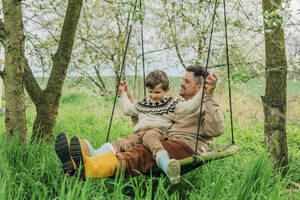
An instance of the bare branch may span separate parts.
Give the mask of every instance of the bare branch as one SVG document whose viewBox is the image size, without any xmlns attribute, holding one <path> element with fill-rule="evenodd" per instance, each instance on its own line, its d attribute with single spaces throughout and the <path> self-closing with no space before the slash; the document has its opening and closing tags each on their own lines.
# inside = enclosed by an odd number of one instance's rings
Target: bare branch
<svg viewBox="0 0 300 200">
<path fill-rule="evenodd" d="M 176 34 L 176 28 L 174 27 L 175 30 L 173 30 L 172 23 L 172 17 L 169 16 L 167 10 L 166 6 L 165 9 L 164 9 L 168 18 L 168 23 L 171 33 L 172 41 L 173 39 L 173 44 L 174 44 L 177 56 L 180 62 L 184 69 L 185 67 L 186 69 L 186 66 L 181 55 L 179 50 L 177 37 Z"/>
<path fill-rule="evenodd" d="M 28 63 L 27 59 L 25 62 L 24 71 L 24 78 L 23 76 L 25 83 L 25 88 L 31 99 L 34 104 L 37 105 L 38 100 L 41 94 L 41 89 L 39 85 L 34 77 L 33 73 L 28 64 Z"/>
<path fill-rule="evenodd" d="M 23 17 L 28 20 L 29 20 L 38 24 L 44 28 L 51 36 L 57 43 L 58 41 L 55 37 L 46 26 L 39 22 L 31 18 L 29 18 L 25 16 Z"/>
<path fill-rule="evenodd" d="M 94 48 L 92 49 L 100 51 L 103 54 L 105 58 L 110 60 L 112 55 L 113 55 L 110 51 L 110 49 L 108 48 L 101 48 L 104 46 L 106 46 L 100 41 L 102 40 L 96 42 L 101 44 L 99 45 L 102 46 L 102 47 L 99 47 L 98 45 L 91 41 L 81 36 L 78 36 L 79 39 L 84 42 L 89 44 L 89 48 Z M 102 49 L 104 49 L 108 51 L 108 52 L 107 54 L 106 52 Z M 108 53 L 111 54 L 109 56 L 108 54 Z"/>
<path fill-rule="evenodd" d="M 91 76 L 84 70 L 83 70 L 76 64 L 74 64 L 75 68 L 76 68 L 78 69 L 80 74 L 87 79 L 88 79 L 92 82 L 100 89 L 102 93 L 106 93 L 105 92 L 102 86 Z"/>
<path fill-rule="evenodd" d="M 29 41 L 33 47 L 34 51 L 38 54 L 41 61 L 42 67 L 44 65 L 43 56 L 42 56 L 40 51 L 39 50 L 29 37 L 27 37 Z M 28 33 L 26 29 L 24 28 L 25 35 L 28 36 Z"/>
</svg>

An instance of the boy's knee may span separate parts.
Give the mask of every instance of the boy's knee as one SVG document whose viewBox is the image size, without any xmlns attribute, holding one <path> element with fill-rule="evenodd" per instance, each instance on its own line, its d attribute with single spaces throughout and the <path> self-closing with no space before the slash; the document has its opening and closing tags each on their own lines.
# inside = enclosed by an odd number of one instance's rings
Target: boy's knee
<svg viewBox="0 0 300 200">
<path fill-rule="evenodd" d="M 150 142 L 148 141 L 152 141 L 154 137 L 153 132 L 149 131 L 150 132 L 145 133 L 142 139 L 143 145 L 144 145 L 148 146 L 146 145 Z"/>
</svg>

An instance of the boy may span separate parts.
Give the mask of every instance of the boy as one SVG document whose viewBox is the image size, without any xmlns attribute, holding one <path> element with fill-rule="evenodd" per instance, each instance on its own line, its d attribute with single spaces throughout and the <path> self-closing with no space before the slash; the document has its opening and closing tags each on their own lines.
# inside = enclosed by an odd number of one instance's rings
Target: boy
<svg viewBox="0 0 300 200">
<path fill-rule="evenodd" d="M 166 73 L 161 70 L 156 70 L 149 73 L 146 78 L 146 85 L 148 96 L 149 97 L 135 103 L 131 103 L 127 96 L 126 92 L 124 92 L 124 87 L 126 87 L 126 82 L 122 82 L 119 89 L 121 93 L 120 102 L 121 109 L 125 115 L 132 116 L 138 116 L 138 122 L 134 127 L 135 133 L 122 137 L 111 143 L 105 143 L 101 148 L 97 150 L 97 155 L 103 154 L 109 152 L 113 152 L 115 153 L 127 151 L 131 147 L 137 144 L 142 144 L 152 152 L 156 160 L 157 164 L 168 177 L 172 184 L 177 184 L 180 180 L 180 165 L 178 161 L 174 159 L 170 159 L 168 153 L 163 147 L 161 142 L 166 138 L 167 130 L 171 125 L 173 120 L 175 119 L 175 115 L 184 116 L 194 113 L 198 110 L 201 102 L 201 92 L 199 92 L 191 100 L 183 102 L 179 99 L 176 99 L 172 97 L 165 97 L 170 89 L 168 77 L 167 77 Z"/>
</svg>

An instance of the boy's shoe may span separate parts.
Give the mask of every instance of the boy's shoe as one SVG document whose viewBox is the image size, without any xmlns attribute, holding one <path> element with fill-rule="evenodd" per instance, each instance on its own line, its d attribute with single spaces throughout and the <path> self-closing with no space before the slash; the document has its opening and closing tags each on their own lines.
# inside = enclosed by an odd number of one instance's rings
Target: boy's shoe
<svg viewBox="0 0 300 200">
<path fill-rule="evenodd" d="M 77 137 L 78 136 L 73 136 L 70 142 L 70 153 L 75 163 L 78 168 L 77 172 L 79 173 L 80 179 L 85 180 L 89 177 L 92 178 L 100 178 L 109 177 L 113 176 L 120 165 L 119 166 L 119 161 L 115 154 L 112 152 L 105 153 L 97 156 L 88 157 L 84 149 L 84 142 Z"/>
<path fill-rule="evenodd" d="M 70 153 L 74 161 L 76 166 L 80 169 L 79 175 L 81 179 L 85 180 L 85 168 L 83 158 L 83 156 L 86 156 L 84 151 L 81 145 L 81 141 L 80 141 L 79 137 L 75 136 L 71 138 L 70 145 Z"/>
<path fill-rule="evenodd" d="M 178 184 L 180 182 L 181 178 L 180 174 L 181 168 L 179 161 L 174 159 L 171 159 L 169 163 L 168 162 L 168 167 L 167 169 L 168 173 L 167 175 L 169 179 L 172 184 Z"/>
<path fill-rule="evenodd" d="M 157 160 L 158 167 L 166 174 L 172 184 L 177 184 L 179 183 L 181 178 L 180 175 L 181 167 L 179 161 L 174 159 L 170 159 L 168 154 L 165 150 L 161 150 L 163 151 L 158 152 L 156 156 Z"/>
<path fill-rule="evenodd" d="M 61 133 L 57 135 L 55 143 L 55 149 L 56 153 L 60 160 L 61 160 L 64 173 L 68 176 L 73 176 L 76 170 L 76 166 L 75 163 L 70 154 L 70 144 L 67 136 L 65 133 L 61 132 Z"/>
</svg>

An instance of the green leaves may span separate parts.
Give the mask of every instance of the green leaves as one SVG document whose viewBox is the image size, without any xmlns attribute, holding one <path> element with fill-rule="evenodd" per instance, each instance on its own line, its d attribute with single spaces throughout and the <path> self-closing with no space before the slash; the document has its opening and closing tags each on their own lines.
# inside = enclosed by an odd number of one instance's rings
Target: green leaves
<svg viewBox="0 0 300 200">
<path fill-rule="evenodd" d="M 231 81 L 234 83 L 242 82 L 243 83 L 247 83 L 250 79 L 251 81 L 252 77 L 247 75 L 239 74 L 233 74 L 231 77 Z"/>
<path fill-rule="evenodd" d="M 234 26 L 237 27 L 241 27 L 242 23 L 240 19 L 236 19 L 233 23 Z"/>
<path fill-rule="evenodd" d="M 143 21 L 145 16 L 145 13 L 143 9 L 137 9 L 137 10 L 130 12 L 134 15 L 133 22 L 136 23 L 138 21 Z"/>
<path fill-rule="evenodd" d="M 283 22 L 282 18 L 283 12 L 283 10 L 278 9 L 274 11 L 273 11 L 270 13 L 266 11 L 264 14 L 263 12 L 264 22 L 267 26 L 268 27 L 272 27 L 272 26 L 274 27 L 278 25 L 279 24 L 281 25 Z"/>
</svg>

